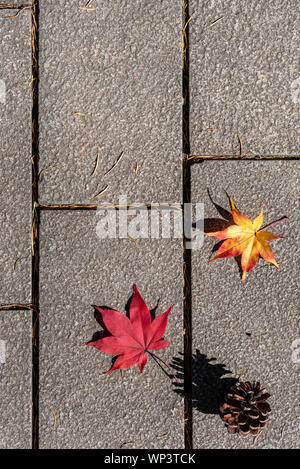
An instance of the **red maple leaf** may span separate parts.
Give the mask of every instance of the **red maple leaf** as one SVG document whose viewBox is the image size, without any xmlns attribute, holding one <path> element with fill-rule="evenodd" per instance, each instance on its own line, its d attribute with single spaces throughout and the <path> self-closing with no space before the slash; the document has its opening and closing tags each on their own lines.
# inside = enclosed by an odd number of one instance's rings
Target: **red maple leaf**
<svg viewBox="0 0 300 469">
<path fill-rule="evenodd" d="M 105 309 L 97 306 L 93 306 L 100 314 L 104 324 L 109 334 L 111 334 L 97 340 L 86 343 L 85 345 L 93 346 L 101 351 L 109 354 L 118 355 L 111 368 L 106 374 L 118 369 L 128 368 L 138 363 L 141 374 L 147 362 L 147 352 L 161 361 L 156 355 L 148 351 L 163 349 L 171 343 L 161 338 L 166 331 L 168 316 L 174 304 L 164 313 L 158 316 L 152 321 L 150 312 L 146 304 L 135 285 L 134 286 L 134 293 L 129 308 L 129 318 L 117 310 Z M 169 369 L 171 368 L 163 362 Z"/>
</svg>

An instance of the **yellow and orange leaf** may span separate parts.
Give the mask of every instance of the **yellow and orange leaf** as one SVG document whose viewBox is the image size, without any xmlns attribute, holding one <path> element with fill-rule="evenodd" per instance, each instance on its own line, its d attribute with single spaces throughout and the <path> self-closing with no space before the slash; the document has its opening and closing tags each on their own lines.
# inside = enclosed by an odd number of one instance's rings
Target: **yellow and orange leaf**
<svg viewBox="0 0 300 469">
<path fill-rule="evenodd" d="M 223 241 L 216 254 L 209 262 L 222 258 L 241 256 L 242 282 L 245 281 L 246 276 L 255 265 L 260 257 L 273 264 L 279 269 L 279 266 L 275 259 L 271 248 L 268 242 L 278 238 L 285 238 L 261 229 L 263 221 L 263 208 L 258 216 L 252 222 L 236 208 L 231 197 L 230 198 L 233 221 L 236 223 L 221 231 L 206 233 L 204 234 L 208 236 L 214 236 Z M 289 218 L 285 217 L 278 221 L 282 221 Z M 277 222 L 268 225 L 271 226 Z"/>
</svg>

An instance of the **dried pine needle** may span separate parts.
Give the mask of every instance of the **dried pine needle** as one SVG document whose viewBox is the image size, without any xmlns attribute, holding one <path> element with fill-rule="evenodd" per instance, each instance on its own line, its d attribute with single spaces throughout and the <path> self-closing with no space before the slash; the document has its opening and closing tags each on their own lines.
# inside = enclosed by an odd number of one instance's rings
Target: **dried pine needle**
<svg viewBox="0 0 300 469">
<path fill-rule="evenodd" d="M 17 258 L 14 264 L 14 272 L 16 269 L 17 263 L 19 262 L 21 258 L 19 258 L 21 257 Z"/>
<path fill-rule="evenodd" d="M 159 203 L 131 203 L 129 204 L 102 204 L 98 206 L 102 208 L 103 209 L 131 209 L 129 208 L 142 209 L 146 208 L 149 209 L 155 209 L 159 210 L 159 209 L 163 210 L 164 208 L 169 209 L 171 208 L 175 210 L 182 211 L 182 207 L 177 204 L 164 205 Z M 44 207 L 46 206 L 40 205 L 40 207 Z"/>
<path fill-rule="evenodd" d="M 12 15 L 5 16 L 3 17 L 4 19 L 9 18 L 14 18 L 18 17 L 20 13 L 26 9 L 28 9 L 32 7 L 30 6 L 22 6 L 24 7 L 19 7 L 19 9 L 16 14 Z M 2 6 L 1 8 L 3 8 Z M 16 6 L 15 7 L 16 9 Z"/>
<path fill-rule="evenodd" d="M 79 9 L 88 11 L 92 11 L 97 10 L 97 8 L 93 8 L 89 7 L 89 6 L 92 1 L 93 0 L 88 0 L 88 1 L 84 7 L 80 7 L 79 5 Z"/>
<path fill-rule="evenodd" d="M 192 18 L 192 15 L 187 21 L 183 27 L 182 30 L 182 49 L 184 53 L 185 47 L 186 43 L 187 45 L 187 40 L 186 29 L 189 23 Z"/>
<path fill-rule="evenodd" d="M 32 253 L 32 257 L 33 257 L 35 253 L 34 244 L 34 229 L 32 228 L 31 244 Z"/>
<path fill-rule="evenodd" d="M 281 430 L 281 442 L 283 439 L 284 432 L 285 426 L 285 424 L 284 424 Z"/>
<path fill-rule="evenodd" d="M 88 114 L 83 113 L 79 112 L 74 112 L 74 115 L 86 117 L 90 117 L 90 115 Z"/>
<path fill-rule="evenodd" d="M 167 432 L 162 435 L 157 437 L 160 439 L 167 437 L 169 434 L 169 432 Z"/>
<path fill-rule="evenodd" d="M 214 21 L 208 26 L 209 28 L 216 24 L 218 22 L 223 18 L 225 17 L 223 16 L 220 17 Z"/>
<path fill-rule="evenodd" d="M 100 196 L 101 195 L 106 192 L 109 186 L 107 184 L 107 186 L 94 196 L 94 198 L 96 198 Z"/>
<path fill-rule="evenodd" d="M 53 416 L 54 420 L 53 425 L 54 429 L 56 426 L 56 421 L 57 421 L 55 413 L 53 409 L 51 409 Z"/>
<path fill-rule="evenodd" d="M 124 154 L 124 152 L 122 151 L 117 160 L 113 165 L 104 175 L 105 176 L 109 174 L 118 164 L 122 158 Z"/>
<path fill-rule="evenodd" d="M 37 235 L 37 231 L 38 215 L 36 206 L 36 202 L 32 211 L 32 225 L 31 240 L 32 256 L 34 256 L 35 250 L 35 243 Z"/>
<path fill-rule="evenodd" d="M 39 174 L 39 179 L 41 182 L 43 174 L 43 173 L 55 168 L 59 167 L 59 165 L 53 165 L 51 166 L 50 166 L 41 170 Z"/>
<path fill-rule="evenodd" d="M 171 208 L 175 210 L 181 211 L 183 210 L 181 206 L 176 204 L 172 205 L 174 204 L 170 204 L 170 208 Z"/>
<path fill-rule="evenodd" d="M 33 11 L 32 9 L 32 13 L 33 25 L 33 29 L 36 30 L 37 29 L 37 25 L 35 16 Z"/>
<path fill-rule="evenodd" d="M 95 8 L 83 7 L 79 7 L 80 10 L 89 11 L 94 11 L 98 9 L 94 7 Z"/>
<path fill-rule="evenodd" d="M 97 170 L 99 161 L 100 154 L 98 151 L 97 156 L 97 158 L 96 159 L 94 168 L 92 173 L 91 176 L 92 177 L 94 176 Z"/>
<path fill-rule="evenodd" d="M 191 16 L 186 23 L 182 29 L 182 58 L 183 56 L 182 63 L 182 67 L 183 71 L 185 69 L 186 57 L 186 47 L 188 43 L 187 35 L 186 33 L 186 29 L 189 23 L 192 18 L 192 16 Z"/>
<path fill-rule="evenodd" d="M 253 447 L 255 445 L 257 441 L 263 430 L 261 430 L 255 437 L 253 441 Z"/>
<path fill-rule="evenodd" d="M 240 156 L 243 156 L 243 147 L 242 140 L 239 134 L 237 134 L 238 139 L 240 144 Z"/>
<path fill-rule="evenodd" d="M 241 159 L 256 160 L 296 160 L 300 159 L 300 155 L 260 155 L 250 154 L 248 155 L 244 154 L 242 155 L 187 155 L 187 161 L 196 161 L 194 162 L 205 160 L 237 160 Z"/>
<path fill-rule="evenodd" d="M 12 304 L 4 304 L 0 305 L 0 310 L 8 310 L 12 308 L 19 309 L 33 310 L 34 309 L 32 304 L 26 305 L 14 303 Z"/>
<path fill-rule="evenodd" d="M 190 17 L 186 23 L 183 28 L 183 33 L 187 32 L 186 31 L 186 28 L 190 21 L 191 21 L 192 17 L 191 15 Z"/>
<path fill-rule="evenodd" d="M 127 441 L 129 442 L 125 442 L 121 444 L 120 449 L 121 449 L 131 444 L 135 444 L 134 443 L 133 441 Z"/>
<path fill-rule="evenodd" d="M 137 244 L 137 243 L 136 239 L 133 238 L 128 235 L 127 236 L 128 239 L 136 244 Z"/>
<path fill-rule="evenodd" d="M 39 209 L 42 210 L 87 210 L 91 209 L 92 210 L 96 210 L 100 206 L 97 204 L 39 204 Z"/>
<path fill-rule="evenodd" d="M 139 168 L 138 163 L 139 162 L 136 162 L 135 171 L 135 173 L 137 173 Z"/>
<path fill-rule="evenodd" d="M 4 4 L 0 5 L 0 10 L 3 9 L 12 9 L 27 8 L 31 8 L 31 5 L 19 5 L 19 6 L 15 4 L 11 4 L 7 3 L 8 4 Z"/>
</svg>

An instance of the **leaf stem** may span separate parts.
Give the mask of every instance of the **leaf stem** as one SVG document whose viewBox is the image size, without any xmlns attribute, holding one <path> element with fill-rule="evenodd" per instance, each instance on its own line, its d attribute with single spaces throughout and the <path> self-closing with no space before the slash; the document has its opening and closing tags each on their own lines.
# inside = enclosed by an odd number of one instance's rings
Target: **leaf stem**
<svg viewBox="0 0 300 469">
<path fill-rule="evenodd" d="M 177 383 L 178 381 L 172 369 L 169 365 L 156 355 L 152 352 L 151 353 L 148 349 L 147 351 L 150 355 L 163 363 L 170 371 L 174 378 Z"/>
<path fill-rule="evenodd" d="M 289 217 L 282 217 L 282 218 L 266 226 L 265 226 L 258 230 L 258 232 L 259 232 L 271 227 L 272 226 L 286 220 L 289 220 Z"/>
</svg>

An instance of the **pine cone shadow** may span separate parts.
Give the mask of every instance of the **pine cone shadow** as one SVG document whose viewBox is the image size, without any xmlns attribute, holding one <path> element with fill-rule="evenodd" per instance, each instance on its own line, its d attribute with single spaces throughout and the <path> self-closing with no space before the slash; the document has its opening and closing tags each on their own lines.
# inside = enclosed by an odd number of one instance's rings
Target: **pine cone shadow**
<svg viewBox="0 0 300 469">
<path fill-rule="evenodd" d="M 219 406 L 224 403 L 225 397 L 232 387 L 238 382 L 238 378 L 224 376 L 232 373 L 224 364 L 218 363 L 213 363 L 217 360 L 214 358 L 210 358 L 196 350 L 192 358 L 192 404 L 195 409 L 204 414 L 219 414 Z M 184 397 L 184 363 L 183 358 L 178 357 L 174 357 L 171 366 L 176 372 L 176 376 L 179 382 L 174 384 L 174 392 Z"/>
</svg>

